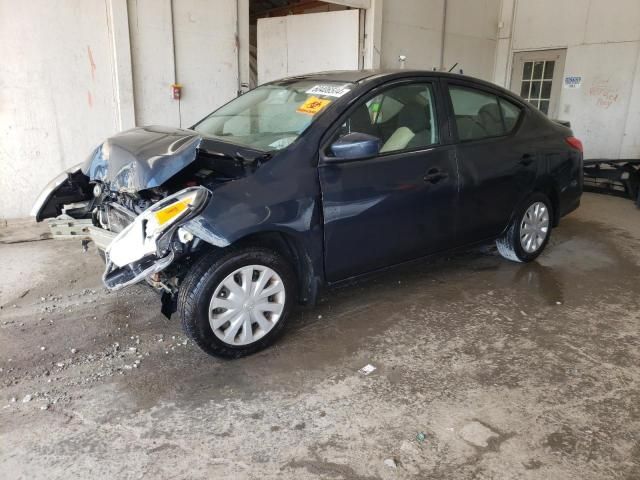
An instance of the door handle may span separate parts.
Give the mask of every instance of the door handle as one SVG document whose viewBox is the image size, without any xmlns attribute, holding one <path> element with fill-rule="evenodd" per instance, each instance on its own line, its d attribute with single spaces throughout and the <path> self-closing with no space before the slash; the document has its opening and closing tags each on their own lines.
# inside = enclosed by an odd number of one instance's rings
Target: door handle
<svg viewBox="0 0 640 480">
<path fill-rule="evenodd" d="M 447 178 L 448 178 L 448 174 L 438 169 L 429 169 L 423 179 L 427 183 L 435 184 Z"/>
<path fill-rule="evenodd" d="M 521 158 L 519 162 L 521 165 L 526 166 L 530 165 L 533 161 L 533 156 L 529 154 L 524 154 Z"/>
</svg>

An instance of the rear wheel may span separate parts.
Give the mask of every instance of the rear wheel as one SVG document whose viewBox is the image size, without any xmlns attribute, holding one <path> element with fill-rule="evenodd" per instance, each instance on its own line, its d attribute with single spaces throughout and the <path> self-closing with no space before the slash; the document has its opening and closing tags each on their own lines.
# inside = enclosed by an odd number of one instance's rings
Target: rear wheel
<svg viewBox="0 0 640 480">
<path fill-rule="evenodd" d="M 515 217 L 506 233 L 496 241 L 498 251 L 504 258 L 518 262 L 528 262 L 534 260 L 544 249 L 550 237 L 553 214 L 549 199 L 543 193 L 534 193 L 527 201 L 524 206 Z"/>
<path fill-rule="evenodd" d="M 254 353 L 272 344 L 283 330 L 295 297 L 295 278 L 291 266 L 276 253 L 262 248 L 246 248 L 225 253 L 215 252 L 205 256 L 192 267 L 181 286 L 178 301 L 178 310 L 185 333 L 208 354 L 226 358 L 236 358 Z"/>
</svg>

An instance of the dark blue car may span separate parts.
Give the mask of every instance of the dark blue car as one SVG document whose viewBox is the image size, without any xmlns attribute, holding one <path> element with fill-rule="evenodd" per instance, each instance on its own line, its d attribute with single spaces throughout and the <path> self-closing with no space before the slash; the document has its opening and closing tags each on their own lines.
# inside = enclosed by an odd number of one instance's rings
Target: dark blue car
<svg viewBox="0 0 640 480">
<path fill-rule="evenodd" d="M 529 262 L 543 251 L 560 218 L 578 207 L 582 190 L 582 147 L 569 128 L 551 120 L 516 95 L 489 83 L 458 75 L 416 71 L 348 71 L 299 76 L 263 85 L 237 98 L 188 129 L 148 127 L 132 129 L 105 140 L 82 165 L 56 178 L 44 191 L 33 209 L 37 220 L 52 217 L 54 235 L 63 220 L 67 235 L 94 241 L 104 253 L 106 268 L 103 279 L 107 288 L 118 289 L 144 280 L 162 293 L 163 313 L 179 312 L 186 333 L 208 354 L 239 358 L 270 345 L 282 331 L 295 303 L 314 304 L 320 288 L 418 258 L 494 240 L 500 253 L 511 261 Z"/>
</svg>

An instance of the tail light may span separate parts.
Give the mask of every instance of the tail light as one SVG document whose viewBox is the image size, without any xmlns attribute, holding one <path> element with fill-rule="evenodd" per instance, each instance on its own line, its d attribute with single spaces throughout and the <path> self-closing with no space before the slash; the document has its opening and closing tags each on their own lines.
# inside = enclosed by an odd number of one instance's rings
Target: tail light
<svg viewBox="0 0 640 480">
<path fill-rule="evenodd" d="M 583 153 L 583 145 L 581 141 L 577 138 L 572 136 L 565 138 L 566 143 L 569 145 L 573 148 Z"/>
</svg>

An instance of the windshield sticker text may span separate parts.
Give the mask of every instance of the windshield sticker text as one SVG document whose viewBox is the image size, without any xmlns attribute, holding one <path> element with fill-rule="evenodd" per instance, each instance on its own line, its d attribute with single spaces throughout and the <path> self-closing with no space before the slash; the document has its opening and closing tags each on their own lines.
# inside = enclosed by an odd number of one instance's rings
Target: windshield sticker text
<svg viewBox="0 0 640 480">
<path fill-rule="evenodd" d="M 319 95 L 336 97 L 340 97 L 349 92 L 350 91 L 347 87 L 347 85 L 337 85 L 323 84 L 321 85 L 317 85 L 306 91 L 307 94 L 314 95 Z"/>
</svg>

